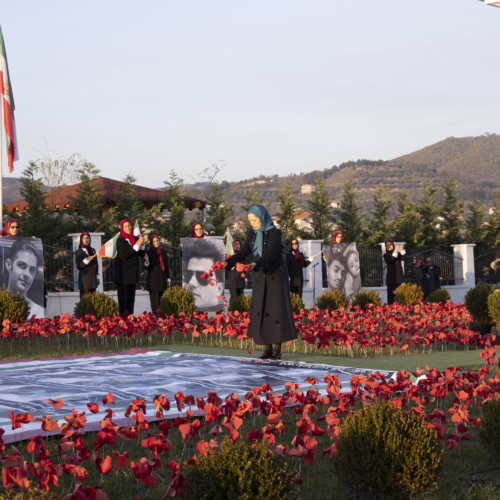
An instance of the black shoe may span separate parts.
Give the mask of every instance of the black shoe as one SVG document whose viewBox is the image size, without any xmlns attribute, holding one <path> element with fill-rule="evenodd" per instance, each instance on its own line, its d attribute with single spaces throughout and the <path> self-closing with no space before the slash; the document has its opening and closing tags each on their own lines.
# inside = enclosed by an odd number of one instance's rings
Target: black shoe
<svg viewBox="0 0 500 500">
<path fill-rule="evenodd" d="M 273 351 L 271 347 L 270 349 L 266 349 L 262 355 L 258 357 L 260 358 L 258 359 L 268 359 L 272 357 Z"/>
<path fill-rule="evenodd" d="M 282 351 L 280 350 L 278 351 L 274 350 L 270 356 L 270 359 L 277 360 L 281 359 Z"/>
</svg>

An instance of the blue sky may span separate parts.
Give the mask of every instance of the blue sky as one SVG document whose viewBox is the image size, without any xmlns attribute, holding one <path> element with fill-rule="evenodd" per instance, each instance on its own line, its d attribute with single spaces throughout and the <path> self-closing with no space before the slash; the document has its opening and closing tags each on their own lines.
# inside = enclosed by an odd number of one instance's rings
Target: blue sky
<svg viewBox="0 0 500 500">
<path fill-rule="evenodd" d="M 220 159 L 227 163 L 218 178 L 233 181 L 256 176 L 305 172 L 360 158 L 388 160 L 448 138 L 500 132 L 500 10 L 475 0 L 348 0 L 273 0 L 245 2 L 234 0 L 177 0 L 109 1 L 25 0 L 2 5 L 0 20 L 6 45 L 15 102 L 20 157 L 13 175 L 18 177 L 29 162 L 50 153 L 54 156 L 78 153 L 96 165 L 104 176 L 121 179 L 130 171 L 141 185 L 160 188 L 172 169 L 187 182 Z M 4 176 L 10 175 L 4 161 Z"/>
</svg>

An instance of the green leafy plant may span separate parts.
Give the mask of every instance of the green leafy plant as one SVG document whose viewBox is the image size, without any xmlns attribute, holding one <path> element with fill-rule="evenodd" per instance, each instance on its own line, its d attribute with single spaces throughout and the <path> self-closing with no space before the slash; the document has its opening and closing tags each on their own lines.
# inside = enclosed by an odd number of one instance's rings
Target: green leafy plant
<svg viewBox="0 0 500 500">
<path fill-rule="evenodd" d="M 0 291 L 0 323 L 6 320 L 14 321 L 15 320 L 20 322 L 24 321 L 28 318 L 30 309 L 27 300 L 18 293 L 15 296 L 9 292 L 3 287 Z"/>
<path fill-rule="evenodd" d="M 379 295 L 377 291 L 373 290 L 361 290 L 355 294 L 354 299 L 352 303 L 353 306 L 359 306 L 363 309 L 369 304 L 380 305 L 382 304 L 382 300 Z"/>
<path fill-rule="evenodd" d="M 251 295 L 242 294 L 242 295 L 236 297 L 231 300 L 229 304 L 228 310 L 230 311 L 249 312 L 251 305 Z"/>
<path fill-rule="evenodd" d="M 500 396 L 497 394 L 496 396 L 488 400 L 483 406 L 481 412 L 481 421 L 479 429 L 479 439 L 483 445 L 499 464 L 500 462 Z"/>
<path fill-rule="evenodd" d="M 107 294 L 99 292 L 93 292 L 95 293 L 90 293 L 81 298 L 79 302 L 75 305 L 74 312 L 74 317 L 89 315 L 93 314 L 98 319 L 112 316 L 118 312 L 118 306 L 116 301 Z"/>
<path fill-rule="evenodd" d="M 355 493 L 386 498 L 412 498 L 418 493 L 435 489 L 441 474 L 443 457 L 443 451 L 434 428 L 427 428 L 424 418 L 412 413 L 407 413 L 386 401 L 381 401 L 348 417 L 341 427 L 337 444 L 337 453 L 333 461 L 333 467 L 340 481 Z"/>
<path fill-rule="evenodd" d="M 180 286 L 172 286 L 165 291 L 161 299 L 159 308 L 161 313 L 168 315 L 174 315 L 178 316 L 180 313 L 184 313 L 187 317 L 193 314 L 195 307 L 195 300 L 192 292 Z"/>
<path fill-rule="evenodd" d="M 448 290 L 442 289 L 437 289 L 430 293 L 425 300 L 426 303 L 439 303 L 444 304 L 448 301 L 451 300 L 451 295 Z"/>
<path fill-rule="evenodd" d="M 234 443 L 227 437 L 221 442 L 219 450 L 212 450 L 206 454 L 196 456 L 194 465 L 188 465 L 185 472 L 186 484 L 185 498 L 200 500 L 231 500 L 235 499 L 244 500 L 264 499 L 271 500 L 281 500 L 294 498 L 296 470 L 291 470 L 283 458 L 271 452 L 267 440 L 263 440 L 257 445 L 248 446 L 240 440 Z"/>
<path fill-rule="evenodd" d="M 330 290 L 322 293 L 316 298 L 315 305 L 320 309 L 325 309 L 329 308 L 334 310 L 347 305 L 347 301 L 342 291 L 340 290 Z"/>
<path fill-rule="evenodd" d="M 416 284 L 412 283 L 403 283 L 396 288 L 394 292 L 395 301 L 401 304 L 408 305 L 413 305 L 417 304 L 418 300 L 423 300 L 423 292 L 420 287 Z"/>
<path fill-rule="evenodd" d="M 465 305 L 475 321 L 483 323 L 490 323 L 491 319 L 488 309 L 488 298 L 494 289 L 493 285 L 486 283 L 478 283 L 476 286 L 467 291 L 464 298 Z"/>
<path fill-rule="evenodd" d="M 295 293 L 291 293 L 291 302 L 294 313 L 299 314 L 301 310 L 305 308 L 305 307 L 304 303 L 302 299 L 299 295 Z"/>
<path fill-rule="evenodd" d="M 490 317 L 494 320 L 498 327 L 500 324 L 500 288 L 497 288 L 489 295 L 487 301 L 488 309 L 488 313 Z"/>
</svg>

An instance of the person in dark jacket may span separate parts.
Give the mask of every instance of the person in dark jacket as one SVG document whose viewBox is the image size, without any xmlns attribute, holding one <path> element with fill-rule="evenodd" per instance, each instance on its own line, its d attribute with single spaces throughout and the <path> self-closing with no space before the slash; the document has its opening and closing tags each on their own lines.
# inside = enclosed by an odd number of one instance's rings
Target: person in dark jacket
<svg viewBox="0 0 500 500">
<path fill-rule="evenodd" d="M 170 277 L 168 261 L 166 253 L 160 246 L 160 237 L 157 235 L 150 236 L 151 246 L 145 255 L 145 267 L 147 270 L 147 283 L 146 288 L 149 292 L 152 313 L 156 315 L 160 305 L 161 298 L 164 292 L 168 287 L 170 283 Z"/>
<path fill-rule="evenodd" d="M 282 253 L 282 232 L 275 227 L 267 210 L 261 205 L 253 205 L 248 212 L 248 218 L 252 228 L 241 250 L 226 261 L 228 269 L 232 269 L 238 262 L 242 262 L 247 256 L 252 255 L 254 262 L 250 265 L 253 272 L 253 286 L 250 315 L 250 322 L 248 326 L 247 334 L 257 344 L 266 344 L 266 349 L 260 359 L 279 359 L 281 355 L 281 343 L 297 338 L 290 297 L 289 280 Z"/>
<path fill-rule="evenodd" d="M 226 285 L 230 292 L 230 301 L 237 297 L 242 295 L 245 287 L 246 278 L 242 277 L 242 273 L 237 271 L 236 269 L 231 269 L 227 273 Z M 232 241 L 233 255 L 241 250 L 241 242 L 238 238 Z"/>
<path fill-rule="evenodd" d="M 120 235 L 117 240 L 117 256 L 115 260 L 114 273 L 114 277 L 117 290 L 119 310 L 120 314 L 128 313 L 133 314 L 135 299 L 136 286 L 139 279 L 139 270 L 140 264 L 139 259 L 145 255 L 144 244 L 148 236 L 136 238 L 133 234 L 132 229 L 132 222 L 128 219 L 123 219 L 120 223 Z"/>
<path fill-rule="evenodd" d="M 428 271 L 428 274 L 433 276 L 430 276 L 430 282 L 432 279 L 432 288 L 428 289 L 430 294 L 433 290 L 441 289 L 441 268 L 437 265 L 432 257 L 427 257 L 425 261 L 425 266 Z"/>
<path fill-rule="evenodd" d="M 387 304 L 390 305 L 394 303 L 394 291 L 400 284 L 404 282 L 404 274 L 402 266 L 405 256 L 404 244 L 402 244 L 397 248 L 393 240 L 387 240 L 385 243 L 386 252 L 383 256 L 386 266 Z"/>
<path fill-rule="evenodd" d="M 78 285 L 81 298 L 89 293 L 95 292 L 99 284 L 98 261 L 96 251 L 91 245 L 91 238 L 89 232 L 82 232 L 80 235 L 79 247 L 75 255 L 76 264 L 78 271 Z"/>
<path fill-rule="evenodd" d="M 293 238 L 290 243 L 290 250 L 286 255 L 286 266 L 288 271 L 290 282 L 290 292 L 298 294 L 302 299 L 304 277 L 303 279 L 303 270 L 311 264 L 311 260 L 306 257 L 299 249 L 299 241 L 295 238 Z"/>
</svg>

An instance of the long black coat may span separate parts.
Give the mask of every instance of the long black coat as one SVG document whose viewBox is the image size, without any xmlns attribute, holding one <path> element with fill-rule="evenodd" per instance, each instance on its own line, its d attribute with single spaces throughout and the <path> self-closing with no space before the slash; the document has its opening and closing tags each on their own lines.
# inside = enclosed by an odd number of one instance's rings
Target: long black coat
<svg viewBox="0 0 500 500">
<path fill-rule="evenodd" d="M 253 270 L 253 285 L 250 318 L 247 334 L 258 344 L 272 344 L 285 342 L 297 338 L 291 305 L 288 275 L 283 259 L 282 252 L 281 230 L 273 228 L 263 233 L 263 256 L 256 259 L 256 265 Z M 256 232 L 252 230 L 246 240 L 240 251 L 227 260 L 228 269 L 233 268 L 237 262 L 242 262 L 247 256 L 252 254 L 256 236 Z"/>
<path fill-rule="evenodd" d="M 290 285 L 297 287 L 303 287 L 303 269 L 309 266 L 312 263 L 304 255 L 302 252 L 299 252 L 304 260 L 304 265 L 302 268 L 300 261 L 295 256 L 292 251 L 291 251 L 286 254 L 286 265 L 290 279 Z"/>
<path fill-rule="evenodd" d="M 243 274 L 234 269 L 227 271 L 226 282 L 226 288 L 231 289 L 245 289 L 245 279 L 240 275 Z"/>
<path fill-rule="evenodd" d="M 117 256 L 114 262 L 114 280 L 117 285 L 137 285 L 139 278 L 139 271 L 140 267 L 139 258 L 144 256 L 145 252 L 142 250 L 136 251 L 126 239 L 122 237 L 118 237 L 116 245 L 117 247 Z"/>
<path fill-rule="evenodd" d="M 405 255 L 398 252 L 398 254 L 390 253 L 386 252 L 383 256 L 384 260 L 387 264 L 386 285 L 398 285 L 404 282 L 404 275 L 401 262 L 405 260 Z"/>
<path fill-rule="evenodd" d="M 78 271 L 78 286 L 80 290 L 92 290 L 97 288 L 98 264 L 97 258 L 93 259 L 89 264 L 85 264 L 84 261 L 89 255 L 80 247 L 76 252 L 75 256 L 76 264 Z M 95 254 L 95 250 L 92 247 L 92 249 Z"/>
<path fill-rule="evenodd" d="M 147 284 L 146 288 L 148 291 L 161 292 L 167 289 L 167 281 L 170 277 L 167 255 L 163 249 L 161 249 L 165 270 L 161 268 L 160 260 L 155 248 L 150 248 L 147 252 L 149 260 L 149 265 L 147 268 Z"/>
</svg>

